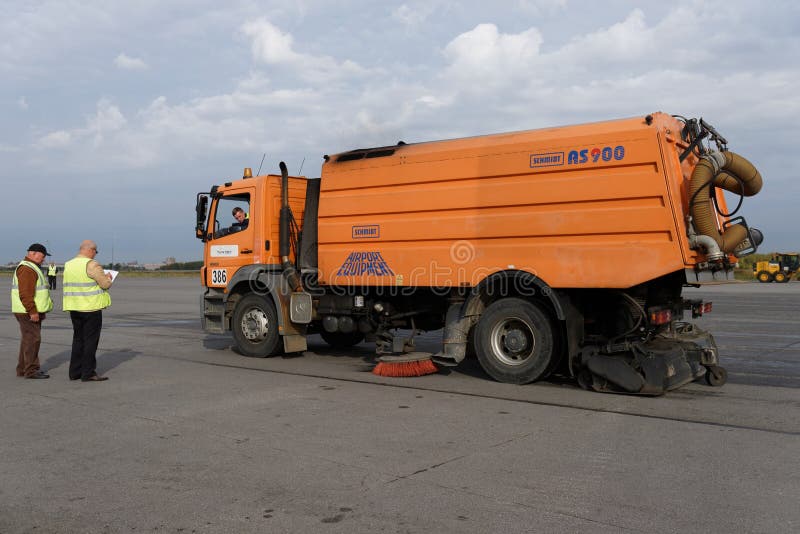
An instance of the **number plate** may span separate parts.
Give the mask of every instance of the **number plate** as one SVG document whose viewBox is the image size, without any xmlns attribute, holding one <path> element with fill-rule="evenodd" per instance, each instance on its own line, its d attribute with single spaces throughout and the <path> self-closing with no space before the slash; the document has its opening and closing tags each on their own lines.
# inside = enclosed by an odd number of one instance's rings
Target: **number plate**
<svg viewBox="0 0 800 534">
<path fill-rule="evenodd" d="M 211 273 L 211 285 L 221 286 L 225 286 L 227 283 L 227 269 L 213 269 Z"/>
</svg>

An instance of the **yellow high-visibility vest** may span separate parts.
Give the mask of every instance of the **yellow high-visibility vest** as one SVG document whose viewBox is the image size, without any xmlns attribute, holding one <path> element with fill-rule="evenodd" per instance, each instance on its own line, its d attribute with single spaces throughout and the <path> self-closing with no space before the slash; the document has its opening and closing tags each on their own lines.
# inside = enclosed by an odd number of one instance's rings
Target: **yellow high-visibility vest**
<svg viewBox="0 0 800 534">
<path fill-rule="evenodd" d="M 57 271 L 57 267 L 53 264 L 48 267 L 48 276 L 56 276 Z"/>
<path fill-rule="evenodd" d="M 64 311 L 78 311 L 85 312 L 101 310 L 111 305 L 111 298 L 108 292 L 100 287 L 95 280 L 89 277 L 86 271 L 87 265 L 92 259 L 79 256 L 65 263 L 62 278 L 63 296 L 62 307 Z"/>
<path fill-rule="evenodd" d="M 45 313 L 51 311 L 53 306 L 49 291 L 49 285 L 46 280 L 44 275 L 40 269 L 35 263 L 23 259 L 17 267 L 24 265 L 34 270 L 37 275 L 37 282 L 35 288 L 34 302 L 38 313 Z M 20 298 L 17 271 L 15 268 L 12 283 L 11 299 L 12 309 L 12 313 L 27 313 L 27 312 Z"/>
</svg>

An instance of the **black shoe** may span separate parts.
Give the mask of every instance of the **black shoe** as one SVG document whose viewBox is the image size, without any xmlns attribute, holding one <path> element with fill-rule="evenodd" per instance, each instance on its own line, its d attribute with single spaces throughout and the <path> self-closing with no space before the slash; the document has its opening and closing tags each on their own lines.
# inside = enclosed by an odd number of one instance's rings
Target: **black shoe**
<svg viewBox="0 0 800 534">
<path fill-rule="evenodd" d="M 93 375 L 93 376 L 86 378 L 82 378 L 81 381 L 84 382 L 96 382 L 108 380 L 108 377 L 97 375 Z"/>
<path fill-rule="evenodd" d="M 46 379 L 50 378 L 50 376 L 44 372 L 38 371 L 38 372 L 32 375 L 26 377 L 26 378 L 31 379 Z"/>
</svg>

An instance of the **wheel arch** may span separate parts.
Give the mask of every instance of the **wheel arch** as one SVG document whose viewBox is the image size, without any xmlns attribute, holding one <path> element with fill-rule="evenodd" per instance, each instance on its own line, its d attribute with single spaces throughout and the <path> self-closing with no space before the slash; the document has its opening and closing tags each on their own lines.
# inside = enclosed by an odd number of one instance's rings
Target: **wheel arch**
<svg viewBox="0 0 800 534">
<path fill-rule="evenodd" d="M 479 284 L 474 287 L 466 300 L 463 308 L 465 316 L 479 316 L 489 304 L 500 298 L 513 297 L 544 302 L 552 313 L 555 320 L 562 321 L 566 320 L 566 313 L 560 297 L 552 287 L 539 277 L 527 271 L 513 269 L 509 269 L 493 273 L 482 280 Z"/>
<path fill-rule="evenodd" d="M 551 314 L 551 318 L 560 335 L 559 343 L 563 343 L 561 351 L 568 364 L 570 374 L 573 374 L 572 361 L 583 339 L 583 317 L 566 292 L 554 289 L 547 282 L 536 275 L 527 271 L 511 269 L 496 272 L 486 278 L 473 288 L 462 307 L 462 315 L 470 319 L 473 328 L 486 307 L 497 299 L 508 297 L 516 297 L 537 302 L 544 305 Z"/>
<path fill-rule="evenodd" d="M 290 310 L 291 289 L 280 268 L 276 266 L 256 264 L 242 267 L 234 275 L 228 285 L 229 290 L 225 295 L 226 318 L 229 322 L 236 304 L 241 297 L 247 294 L 257 294 L 270 297 L 276 311 L 280 336 L 306 336 L 306 325 L 297 325 L 291 322 L 289 314 Z M 287 351 L 296 351 L 297 344 L 290 347 L 285 347 Z M 284 340 L 284 346 L 288 342 Z"/>
</svg>

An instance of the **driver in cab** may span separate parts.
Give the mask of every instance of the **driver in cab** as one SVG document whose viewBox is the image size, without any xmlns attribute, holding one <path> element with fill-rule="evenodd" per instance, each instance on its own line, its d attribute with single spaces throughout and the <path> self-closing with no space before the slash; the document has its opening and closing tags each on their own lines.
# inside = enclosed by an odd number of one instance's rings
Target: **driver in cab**
<svg viewBox="0 0 800 534">
<path fill-rule="evenodd" d="M 231 227 L 231 232 L 235 232 L 243 230 L 247 228 L 249 223 L 249 214 L 245 213 L 241 207 L 236 207 L 232 209 L 232 214 L 236 221 Z"/>
</svg>

